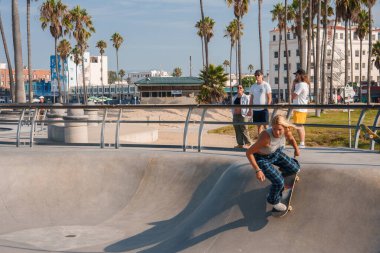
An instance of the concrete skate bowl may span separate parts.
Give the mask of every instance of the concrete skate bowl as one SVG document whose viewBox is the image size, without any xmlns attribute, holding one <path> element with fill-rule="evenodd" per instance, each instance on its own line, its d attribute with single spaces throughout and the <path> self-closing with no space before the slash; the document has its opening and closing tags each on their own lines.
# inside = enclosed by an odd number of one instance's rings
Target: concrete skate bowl
<svg viewBox="0 0 380 253">
<path fill-rule="evenodd" d="M 265 200 L 269 189 L 269 182 L 259 183 L 244 157 L 162 151 L 152 152 L 133 152 L 129 150 L 50 150 L 45 152 L 12 150 L 2 151 L 3 163 L 0 169 L 0 252 L 216 252 L 379 252 L 380 248 L 380 193 L 380 171 L 377 166 L 339 168 L 304 164 L 301 176 L 293 202 L 294 210 L 283 218 L 272 217 Z"/>
</svg>

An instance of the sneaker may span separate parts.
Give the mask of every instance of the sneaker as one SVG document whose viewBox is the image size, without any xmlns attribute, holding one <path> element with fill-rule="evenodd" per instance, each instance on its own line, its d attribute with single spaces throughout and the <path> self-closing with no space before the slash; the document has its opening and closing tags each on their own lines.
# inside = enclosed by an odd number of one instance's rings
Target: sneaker
<svg viewBox="0 0 380 253">
<path fill-rule="evenodd" d="M 287 206 L 284 204 L 280 202 L 279 203 L 274 205 L 273 208 L 277 211 L 283 212 L 287 210 Z"/>
<path fill-rule="evenodd" d="M 303 143 L 301 146 L 301 143 L 298 147 L 301 149 L 307 148 L 306 147 Z"/>
<path fill-rule="evenodd" d="M 243 145 L 237 145 L 235 146 L 233 147 L 235 148 L 243 148 Z"/>
<path fill-rule="evenodd" d="M 244 147 L 245 149 L 249 149 L 250 148 L 252 144 L 245 144 Z"/>
</svg>

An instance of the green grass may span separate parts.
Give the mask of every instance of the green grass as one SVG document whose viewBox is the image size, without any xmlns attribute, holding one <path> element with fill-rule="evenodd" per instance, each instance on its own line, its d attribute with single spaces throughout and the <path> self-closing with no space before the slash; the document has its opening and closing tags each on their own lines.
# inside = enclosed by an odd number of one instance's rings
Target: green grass
<svg viewBox="0 0 380 253">
<path fill-rule="evenodd" d="M 347 129 L 312 127 L 306 127 L 306 145 L 310 147 L 349 147 L 349 130 Z M 312 124 L 325 124 L 348 125 L 348 112 L 337 111 L 333 110 L 326 110 L 321 113 L 321 117 L 316 117 L 314 112 L 308 114 L 307 123 Z M 234 136 L 235 133 L 232 125 L 208 131 L 210 133 L 230 135 Z M 364 124 L 371 126 L 377 113 L 377 110 L 369 110 L 365 117 Z M 365 149 L 369 149 L 370 142 L 365 137 L 362 132 L 359 141 L 359 148 Z M 361 112 L 360 110 L 351 111 L 351 125 L 356 125 Z M 253 140 L 257 138 L 257 126 L 249 126 L 249 133 Z M 355 128 L 351 130 L 352 140 L 352 148 L 354 143 Z M 294 136 L 299 142 L 297 132 L 294 129 Z M 380 150 L 379 145 L 375 145 L 375 149 Z"/>
</svg>

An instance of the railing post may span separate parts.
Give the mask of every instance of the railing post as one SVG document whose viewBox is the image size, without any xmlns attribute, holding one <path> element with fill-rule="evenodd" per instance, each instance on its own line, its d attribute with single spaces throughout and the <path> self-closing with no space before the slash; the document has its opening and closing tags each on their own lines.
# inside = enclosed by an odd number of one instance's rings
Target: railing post
<svg viewBox="0 0 380 253">
<path fill-rule="evenodd" d="M 121 118 L 122 114 L 122 107 L 119 111 L 116 127 L 115 140 L 115 149 L 119 149 L 120 145 L 119 137 L 120 123 Z"/>
<path fill-rule="evenodd" d="M 374 121 L 372 129 L 373 132 L 376 133 L 376 128 L 377 126 L 380 122 L 380 110 L 378 110 L 377 114 Z M 370 149 L 373 151 L 375 147 L 375 141 L 373 140 L 371 140 Z"/>
<path fill-rule="evenodd" d="M 25 110 L 25 107 L 22 111 L 21 115 L 20 116 L 17 129 L 16 140 L 16 147 L 19 147 L 20 145 L 20 136 L 22 120 L 23 120 L 26 108 Z"/>
<path fill-rule="evenodd" d="M 35 124 L 37 117 L 39 113 L 39 108 L 36 108 L 35 111 L 35 115 L 34 113 L 30 128 L 30 145 L 28 146 L 33 147 L 34 138 Z"/>
<path fill-rule="evenodd" d="M 189 123 L 191 116 L 193 108 L 194 107 L 190 107 L 188 111 L 188 113 L 186 119 L 184 130 L 183 143 L 183 152 L 186 152 L 187 140 L 187 135 L 188 131 Z"/>
<path fill-rule="evenodd" d="M 204 124 L 204 119 L 206 114 L 207 108 L 204 108 L 202 112 L 200 124 L 199 128 L 198 137 L 198 152 L 202 152 L 201 151 L 202 136 Z"/>
<path fill-rule="evenodd" d="M 286 119 L 289 121 L 292 114 L 293 109 L 289 108 L 287 112 Z"/>
<path fill-rule="evenodd" d="M 104 113 L 102 123 L 101 131 L 100 144 L 100 148 L 104 148 L 105 146 L 104 134 L 105 132 L 105 125 L 108 112 L 108 108 L 106 108 L 105 110 L 104 108 Z"/>
<path fill-rule="evenodd" d="M 360 133 L 361 129 L 360 131 L 360 124 L 362 124 L 364 120 L 365 116 L 367 112 L 367 109 L 364 109 L 362 110 L 357 123 L 355 130 L 354 144 L 354 148 L 356 149 L 358 148 Z M 350 110 L 349 107 L 348 110 Z"/>
</svg>

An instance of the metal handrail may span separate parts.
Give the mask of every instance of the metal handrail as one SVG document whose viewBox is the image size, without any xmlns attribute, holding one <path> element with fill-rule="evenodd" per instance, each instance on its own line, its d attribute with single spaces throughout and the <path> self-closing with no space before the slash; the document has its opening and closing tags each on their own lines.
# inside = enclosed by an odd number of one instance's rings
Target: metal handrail
<svg viewBox="0 0 380 253">
<path fill-rule="evenodd" d="M 188 128 L 190 123 L 199 124 L 198 141 L 198 151 L 201 151 L 203 128 L 205 124 L 236 125 L 256 125 L 259 123 L 247 122 L 235 123 L 237 122 L 207 121 L 205 119 L 206 111 L 210 109 L 245 108 L 255 109 L 256 108 L 262 108 L 273 109 L 272 118 L 280 110 L 287 110 L 287 117 L 290 117 L 292 110 L 297 109 L 315 109 L 319 110 L 324 109 L 362 109 L 357 125 L 311 124 L 303 124 L 304 126 L 313 127 L 340 128 L 355 129 L 355 149 L 360 135 L 360 124 L 364 120 L 365 112 L 369 110 L 379 110 L 372 128 L 375 131 L 380 129 L 377 125 L 380 119 L 380 104 L 331 105 L 294 105 L 282 104 L 262 106 L 263 105 L 198 105 L 194 104 L 188 105 L 87 105 L 61 105 L 57 106 L 53 105 L 27 104 L 18 104 L 12 105 L 6 104 L 0 106 L 0 110 L 5 109 L 23 109 L 19 120 L 4 120 L 0 119 L 0 123 L 7 122 L 18 123 L 16 147 L 19 147 L 20 141 L 20 134 L 22 123 L 25 122 L 24 117 L 26 109 L 30 110 L 35 109 L 36 115 L 39 109 L 51 109 L 55 108 L 60 109 L 105 109 L 104 115 L 102 120 L 39 120 L 33 119 L 33 123 L 48 123 L 73 122 L 102 123 L 102 128 L 100 142 L 100 147 L 104 149 L 104 132 L 106 123 L 116 123 L 115 146 L 116 149 L 120 147 L 119 136 L 120 130 L 120 124 L 125 123 L 169 123 L 184 124 L 183 143 L 182 147 L 184 152 L 186 151 L 187 143 Z M 121 120 L 122 113 L 123 109 L 188 109 L 187 116 L 185 121 L 170 121 L 130 120 Z M 107 114 L 109 109 L 119 109 L 118 120 L 107 120 Z M 193 109 L 203 109 L 202 116 L 200 121 L 190 120 Z M 30 142 L 33 143 L 33 134 L 30 134 Z M 373 150 L 374 144 L 371 145 Z M 32 127 L 31 131 L 34 131 Z"/>
</svg>

